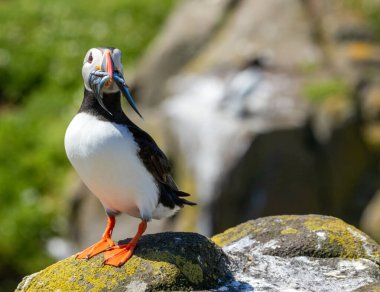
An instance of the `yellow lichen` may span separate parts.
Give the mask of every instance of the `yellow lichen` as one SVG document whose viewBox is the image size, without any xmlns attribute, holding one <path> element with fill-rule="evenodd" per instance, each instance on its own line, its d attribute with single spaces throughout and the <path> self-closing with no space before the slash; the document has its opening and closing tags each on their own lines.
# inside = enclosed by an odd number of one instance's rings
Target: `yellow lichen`
<svg viewBox="0 0 380 292">
<path fill-rule="evenodd" d="M 201 268 L 198 264 L 194 264 L 181 257 L 176 256 L 176 262 L 178 266 L 179 266 L 181 271 L 187 279 L 191 282 L 197 284 L 203 281 L 203 272 Z"/>
<path fill-rule="evenodd" d="M 362 257 L 366 258 L 371 257 L 379 259 L 379 253 L 374 250 L 370 255 L 368 252 L 363 246 L 365 242 L 370 240 L 364 233 L 352 226 L 339 219 L 331 217 L 327 219 L 316 216 L 310 216 L 304 223 L 305 228 L 310 231 L 316 232 L 317 231 L 323 231 L 326 233 L 330 246 L 336 246 L 341 249 L 340 254 L 341 257 L 350 258 L 357 258 Z"/>
<path fill-rule="evenodd" d="M 227 230 L 220 234 L 215 235 L 211 239 L 214 243 L 222 247 L 230 244 L 248 235 L 255 234 L 262 232 L 264 227 L 261 227 L 256 224 L 255 225 L 255 221 L 251 220 L 236 226 Z M 288 222 L 296 220 L 300 216 L 294 215 L 284 215 L 280 216 L 273 217 L 276 221 L 270 222 L 271 226 L 273 226 L 273 230 L 275 230 L 278 224 L 285 224 Z"/>
<path fill-rule="evenodd" d="M 64 260 L 52 265 L 39 273 L 38 279 L 32 279 L 26 291 L 56 290 L 69 291 L 85 290 L 106 291 L 119 287 L 121 282 L 127 282 L 132 279 L 134 275 L 142 275 L 148 267 L 151 273 L 147 273 L 147 275 L 151 274 L 156 275 L 160 274 L 165 275 L 164 279 L 167 284 L 174 282 L 178 274 L 178 270 L 175 265 L 167 262 L 158 262 L 149 260 L 134 256 L 121 268 L 117 268 L 110 266 L 102 265 L 103 256 L 98 256 L 88 261 L 84 260 L 77 260 L 73 257 Z M 126 279 L 126 275 L 132 278 Z"/>
<path fill-rule="evenodd" d="M 259 229 L 255 227 L 252 223 L 252 221 L 247 221 L 249 222 L 244 223 L 232 228 L 228 229 L 222 233 L 214 236 L 210 239 L 217 245 L 222 247 L 234 242 L 254 232 L 256 232 L 260 231 Z"/>
<path fill-rule="evenodd" d="M 300 216 L 298 215 L 283 215 L 279 216 L 275 216 L 275 218 L 281 221 L 284 221 L 284 223 L 289 223 L 287 222 L 295 221 L 300 219 Z"/>
<path fill-rule="evenodd" d="M 282 236 L 283 235 L 296 234 L 298 233 L 298 230 L 293 228 L 288 227 L 288 228 L 285 229 L 281 231 Z"/>
<path fill-rule="evenodd" d="M 293 235 L 297 236 L 304 234 L 310 234 L 317 235 L 317 231 L 322 231 L 326 236 L 326 240 L 323 240 L 323 251 L 319 250 L 316 253 L 322 252 L 321 256 L 339 256 L 347 258 L 357 258 L 361 257 L 373 260 L 380 263 L 380 251 L 375 247 L 376 243 L 365 234 L 359 230 L 339 219 L 332 217 L 316 215 L 296 216 L 298 215 L 286 215 L 282 216 L 275 216 L 246 222 L 228 230 L 221 234 L 215 235 L 212 239 L 216 244 L 223 247 L 232 243 L 248 235 L 259 239 L 259 241 L 265 242 L 269 239 L 274 238 L 280 235 Z"/>
<path fill-rule="evenodd" d="M 162 264 L 166 264 L 170 263 L 176 267 L 176 271 L 178 272 L 178 269 L 191 283 L 197 284 L 203 281 L 203 271 L 199 264 L 195 264 L 190 261 L 182 256 L 170 254 L 169 252 L 160 252 L 156 253 L 148 253 L 147 256 L 155 260 L 155 261 L 151 263 L 153 267 L 157 268 L 161 268 Z"/>
</svg>

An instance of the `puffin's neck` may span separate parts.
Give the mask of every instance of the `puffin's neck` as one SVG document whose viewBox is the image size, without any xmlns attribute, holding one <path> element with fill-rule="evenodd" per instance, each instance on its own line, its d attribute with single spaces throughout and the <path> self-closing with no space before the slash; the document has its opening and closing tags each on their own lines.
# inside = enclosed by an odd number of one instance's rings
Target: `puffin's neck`
<svg viewBox="0 0 380 292">
<path fill-rule="evenodd" d="M 133 124 L 128 118 L 123 111 L 121 105 L 120 96 L 120 92 L 110 93 L 103 93 L 103 102 L 106 107 L 110 113 L 103 109 L 97 100 L 93 92 L 89 91 L 85 88 L 84 91 L 84 96 L 79 112 L 83 112 L 88 113 L 95 116 L 101 120 L 105 120 L 117 123 L 124 124 Z"/>
</svg>

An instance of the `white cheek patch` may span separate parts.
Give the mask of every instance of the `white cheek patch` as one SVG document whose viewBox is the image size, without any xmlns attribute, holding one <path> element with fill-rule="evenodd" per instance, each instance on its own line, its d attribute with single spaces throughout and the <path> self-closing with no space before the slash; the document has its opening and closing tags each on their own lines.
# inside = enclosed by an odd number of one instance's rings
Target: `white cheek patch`
<svg viewBox="0 0 380 292">
<path fill-rule="evenodd" d="M 102 62 L 103 56 L 102 52 L 96 49 L 95 49 L 93 53 L 93 60 L 92 64 L 94 64 L 96 66 L 101 66 Z"/>
<path fill-rule="evenodd" d="M 96 70 L 97 70 L 97 66 L 101 67 L 102 59 L 102 53 L 100 50 L 96 49 L 93 48 L 88 51 L 86 55 L 84 60 L 84 64 L 82 68 L 82 74 L 84 82 L 85 87 L 87 90 L 92 92 L 92 90 L 89 85 L 88 80 L 89 82 L 90 73 Z M 91 52 L 93 59 L 91 63 L 88 62 L 88 58 Z"/>
<path fill-rule="evenodd" d="M 90 91 L 92 91 L 90 87 L 88 81 L 89 83 L 89 77 L 91 72 L 94 71 L 92 64 L 90 64 L 86 62 L 83 66 L 82 69 L 82 74 L 84 82 L 85 88 Z"/>
</svg>

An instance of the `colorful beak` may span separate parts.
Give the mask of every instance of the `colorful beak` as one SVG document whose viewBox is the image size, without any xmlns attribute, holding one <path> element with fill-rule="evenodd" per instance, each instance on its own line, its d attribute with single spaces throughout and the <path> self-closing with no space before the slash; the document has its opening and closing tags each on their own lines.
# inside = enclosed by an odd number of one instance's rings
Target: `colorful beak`
<svg viewBox="0 0 380 292">
<path fill-rule="evenodd" d="M 106 53 L 106 71 L 109 77 L 109 79 L 106 84 L 105 86 L 108 87 L 112 85 L 114 76 L 114 68 L 113 61 L 111 56 L 111 52 L 107 50 Z"/>
</svg>

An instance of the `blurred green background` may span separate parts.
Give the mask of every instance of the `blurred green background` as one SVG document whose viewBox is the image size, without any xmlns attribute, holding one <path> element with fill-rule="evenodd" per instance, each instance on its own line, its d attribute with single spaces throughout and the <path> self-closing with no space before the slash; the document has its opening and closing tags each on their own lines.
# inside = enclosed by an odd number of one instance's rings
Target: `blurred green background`
<svg viewBox="0 0 380 292">
<path fill-rule="evenodd" d="M 175 0 L 145 0 L 71 1 L 15 0 L 17 1 L 0 1 L 0 164 L 0 291 L 13 290 L 23 275 L 37 271 L 52 262 L 45 250 L 46 240 L 53 235 L 60 234 L 64 225 L 60 216 L 65 213 L 64 187 L 70 167 L 64 152 L 63 141 L 65 129 L 80 104 L 83 90 L 81 71 L 83 57 L 89 48 L 99 46 L 112 46 L 120 48 L 124 53 L 123 62 L 127 72 L 131 70 L 139 57 L 160 28 L 165 18 L 175 3 Z"/>
</svg>

